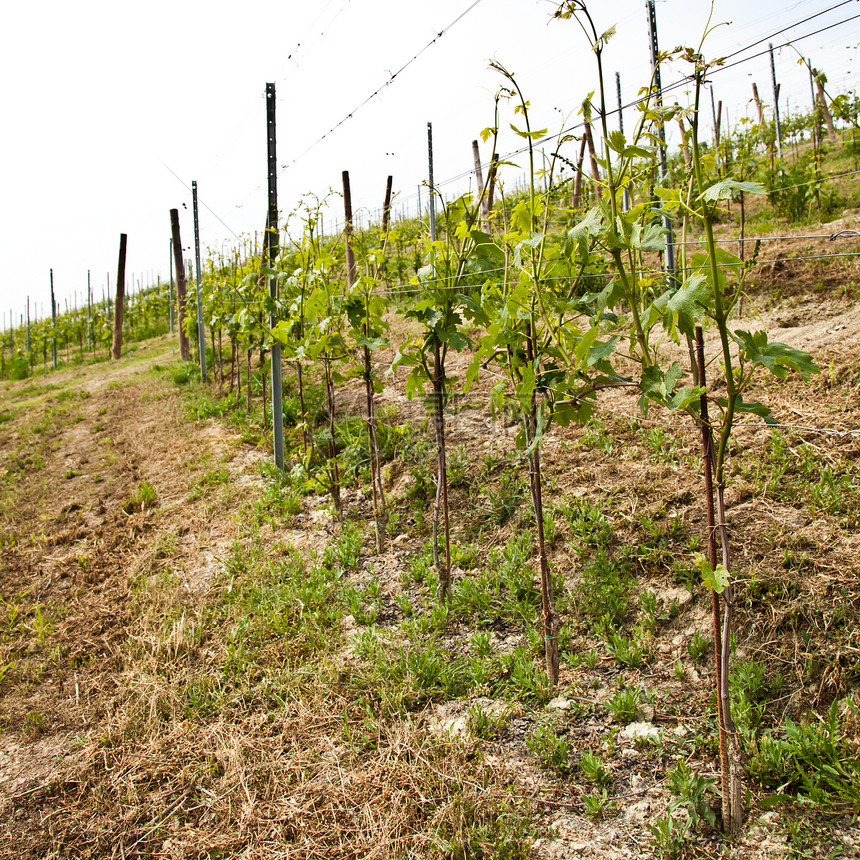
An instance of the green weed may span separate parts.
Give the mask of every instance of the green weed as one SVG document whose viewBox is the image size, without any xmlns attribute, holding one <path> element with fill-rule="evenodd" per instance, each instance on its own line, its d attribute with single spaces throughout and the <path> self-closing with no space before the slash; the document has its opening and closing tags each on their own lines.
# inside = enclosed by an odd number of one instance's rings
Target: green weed
<svg viewBox="0 0 860 860">
<path fill-rule="evenodd" d="M 748 766 L 749 773 L 780 795 L 799 797 L 820 805 L 849 804 L 855 808 L 860 801 L 860 761 L 852 754 L 841 733 L 839 717 L 840 702 L 834 700 L 826 718 L 811 722 L 796 723 L 787 717 L 780 734 L 775 729 L 762 734 L 752 745 L 752 752 Z"/>
<path fill-rule="evenodd" d="M 612 633 L 608 634 L 607 649 L 612 656 L 621 663 L 632 668 L 639 668 L 646 664 L 652 658 L 651 638 L 641 625 L 636 627 L 630 637 Z"/>
<path fill-rule="evenodd" d="M 489 625 L 500 619 L 530 623 L 535 619 L 540 600 L 540 594 L 535 584 L 530 562 L 532 547 L 531 535 L 527 532 L 516 532 L 501 550 L 494 549 L 490 552 L 487 568 L 475 576 L 464 577 L 457 582 L 451 600 L 451 608 L 458 618 L 476 623 Z"/>
<path fill-rule="evenodd" d="M 228 469 L 223 467 L 206 472 L 195 485 L 188 498 L 193 501 L 204 497 L 217 486 L 227 484 L 230 479 L 230 473 Z"/>
<path fill-rule="evenodd" d="M 715 788 L 718 781 L 690 768 L 685 761 L 681 760 L 667 774 L 667 781 L 672 797 L 669 807 L 670 810 L 684 809 L 692 827 L 697 828 L 704 822 L 713 828 L 717 818 L 710 802 L 716 798 Z"/>
<path fill-rule="evenodd" d="M 649 428 L 642 427 L 639 432 L 640 438 L 645 446 L 651 453 L 656 462 L 670 465 L 677 462 L 681 454 L 679 442 L 674 438 L 662 426 L 654 426 Z"/>
<path fill-rule="evenodd" d="M 600 550 L 582 567 L 582 581 L 577 590 L 576 598 L 581 612 L 581 618 L 595 630 L 616 628 L 624 622 L 630 610 L 630 597 L 635 581 L 629 570 L 629 563 L 623 558 L 610 558 L 604 550 Z"/>
<path fill-rule="evenodd" d="M 447 458 L 447 475 L 449 487 L 453 488 L 464 487 L 468 486 L 470 482 L 470 475 L 471 459 L 464 445 L 457 445 L 449 454 Z"/>
<path fill-rule="evenodd" d="M 354 521 L 345 524 L 340 536 L 335 544 L 334 557 L 341 569 L 346 570 L 351 570 L 357 567 L 360 559 L 361 550 L 363 546 L 364 538 L 360 528 Z"/>
<path fill-rule="evenodd" d="M 584 496 L 576 498 L 568 498 L 557 504 L 556 509 L 567 521 L 577 550 L 581 553 L 583 547 L 606 548 L 611 541 L 614 528 L 606 514 L 607 498 L 600 496 L 594 499 Z"/>
<path fill-rule="evenodd" d="M 683 854 L 690 826 L 689 820 L 682 817 L 676 817 L 673 811 L 668 811 L 651 822 L 646 822 L 646 827 L 651 835 L 651 843 L 660 855 L 667 860 L 678 860 Z"/>
<path fill-rule="evenodd" d="M 46 719 L 43 712 L 36 710 L 31 710 L 25 716 L 23 722 L 23 729 L 26 735 L 32 739 L 36 739 L 42 734 L 46 727 Z"/>
<path fill-rule="evenodd" d="M 179 386 L 187 385 L 197 375 L 197 366 L 193 363 L 189 362 L 178 365 L 172 372 L 172 379 L 174 383 Z"/>
<path fill-rule="evenodd" d="M 508 808 L 490 804 L 481 804 L 459 799 L 452 810 L 448 811 L 437 829 L 435 849 L 439 856 L 453 860 L 525 860 L 533 856 L 532 847 L 535 827 L 530 818 Z"/>
<path fill-rule="evenodd" d="M 496 735 L 504 718 L 504 714 L 494 715 L 488 713 L 480 703 L 476 702 L 470 706 L 467 716 L 467 727 L 472 736 L 478 738 L 489 739 Z"/>
<path fill-rule="evenodd" d="M 591 783 L 598 787 L 604 787 L 611 781 L 611 775 L 604 762 L 598 755 L 591 751 L 587 751 L 582 754 L 580 761 L 580 767 L 583 774 Z"/>
<path fill-rule="evenodd" d="M 537 725 L 526 741 L 528 748 L 532 750 L 545 768 L 563 772 L 568 768 L 570 751 L 568 739 L 558 735 L 553 727 L 546 725 Z"/>
<path fill-rule="evenodd" d="M 296 475 L 292 472 L 286 472 L 278 468 L 272 462 L 264 461 L 260 465 L 260 471 L 264 481 L 264 488 L 253 508 L 256 521 L 260 523 L 269 518 L 287 521 L 301 510 L 301 500 L 304 494 L 302 486 L 296 486 Z M 301 475 L 298 482 L 301 483 Z"/>
<path fill-rule="evenodd" d="M 598 418 L 595 418 L 584 425 L 582 436 L 576 441 L 576 447 L 587 450 L 599 450 L 606 454 L 611 454 L 613 450 L 613 440 L 602 421 Z"/>
<path fill-rule="evenodd" d="M 347 482 L 357 479 L 360 474 L 370 469 L 370 453 L 366 420 L 362 417 L 350 416 L 338 420 L 335 429 L 335 440 L 343 470 L 342 474 L 343 480 Z M 405 460 L 410 459 L 410 451 L 417 445 L 412 425 L 408 423 L 393 425 L 377 419 L 376 426 L 377 445 L 380 461 L 384 463 L 400 457 Z"/>
<path fill-rule="evenodd" d="M 608 789 L 601 787 L 597 787 L 589 793 L 582 796 L 585 814 L 590 818 L 598 819 L 607 814 L 616 807 L 616 802 L 609 799 Z"/>
<path fill-rule="evenodd" d="M 488 657 L 492 654 L 491 634 L 487 631 L 476 631 L 471 638 L 471 643 L 476 655 L 483 658 Z"/>
<path fill-rule="evenodd" d="M 492 525 L 501 526 L 514 517 L 526 498 L 527 492 L 525 482 L 514 469 L 506 469 L 500 474 L 498 486 L 486 486 L 482 491 L 484 498 L 484 504 L 480 517 L 481 521 Z"/>
<path fill-rule="evenodd" d="M 625 685 L 609 698 L 607 702 L 607 707 L 614 719 L 621 723 L 628 724 L 636 720 L 640 712 L 641 696 L 640 690 L 634 686 Z"/>
<path fill-rule="evenodd" d="M 703 635 L 700 631 L 696 630 L 687 644 L 687 649 L 688 653 L 693 660 L 698 662 L 704 660 L 707 655 L 711 652 L 712 648 L 710 639 Z"/>
<path fill-rule="evenodd" d="M 849 465 L 840 469 L 822 461 L 819 453 L 813 446 L 779 431 L 772 431 L 767 448 L 767 460 L 763 463 L 750 464 L 747 474 L 761 492 L 783 502 L 805 505 L 811 513 L 844 517 L 850 525 L 855 525 L 860 517 L 860 482 L 856 465 Z"/>
<path fill-rule="evenodd" d="M 537 704 L 543 704 L 548 700 L 550 691 L 546 679 L 546 674 L 542 665 L 538 665 L 535 660 L 534 649 L 530 647 L 518 647 L 512 653 L 501 655 L 498 659 L 500 676 L 493 686 L 493 694 L 512 698 L 516 700 L 533 702 Z"/>
<path fill-rule="evenodd" d="M 576 668 L 582 666 L 592 671 L 596 668 L 598 661 L 598 656 L 597 651 L 593 649 L 583 651 L 565 651 L 564 656 L 571 667 Z"/>
<path fill-rule="evenodd" d="M 136 490 L 123 505 L 123 509 L 126 514 L 130 514 L 137 511 L 142 511 L 148 508 L 154 507 L 157 501 L 157 494 L 154 488 L 145 481 L 142 481 Z"/>
</svg>

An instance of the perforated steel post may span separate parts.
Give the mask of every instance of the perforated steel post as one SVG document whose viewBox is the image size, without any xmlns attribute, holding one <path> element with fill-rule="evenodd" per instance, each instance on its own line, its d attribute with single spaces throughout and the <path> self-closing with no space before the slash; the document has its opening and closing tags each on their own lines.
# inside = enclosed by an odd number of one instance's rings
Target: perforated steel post
<svg viewBox="0 0 860 860">
<path fill-rule="evenodd" d="M 198 345 L 199 352 L 201 381 L 205 383 L 207 379 L 205 333 L 202 309 L 202 279 L 200 251 L 198 211 L 198 203 L 197 182 L 192 180 L 193 215 L 195 247 L 196 293 Z"/>
<path fill-rule="evenodd" d="M 268 266 L 273 268 L 278 252 L 277 162 L 276 153 L 276 95 L 274 83 L 266 83 L 268 206 L 267 231 L 264 242 Z M 275 464 L 279 469 L 284 470 L 283 403 L 281 356 L 281 345 L 273 338 L 271 352 L 271 370 L 273 425 L 273 443 Z M 278 295 L 277 277 L 269 275 L 269 289 L 272 306 L 270 313 L 270 327 L 274 329 L 278 321 L 275 305 Z"/>
<path fill-rule="evenodd" d="M 56 320 L 56 305 L 54 288 L 53 271 L 51 267 L 50 272 L 51 306 L 52 320 L 52 352 L 53 368 L 56 369 L 58 364 L 57 353 Z"/>
<path fill-rule="evenodd" d="M 430 231 L 431 241 L 436 241 L 435 210 L 433 164 L 432 122 L 427 122 L 428 140 L 428 156 L 429 188 L 429 207 Z"/>
<path fill-rule="evenodd" d="M 623 125 L 623 115 L 622 102 L 621 83 L 620 72 L 616 71 L 615 75 L 616 79 L 616 85 L 619 129 L 623 135 L 624 130 Z M 629 210 L 630 206 L 629 190 L 626 186 L 623 190 L 623 207 L 625 211 Z"/>
<path fill-rule="evenodd" d="M 656 13 L 654 0 L 646 0 L 646 7 L 648 15 L 649 37 L 654 87 L 656 91 L 656 103 L 658 107 L 662 105 L 662 92 L 659 61 L 659 51 L 656 24 Z M 665 268 L 668 278 L 674 280 L 675 271 L 674 244 L 672 221 L 664 211 L 662 218 L 664 227 L 667 231 L 666 235 Z M 660 168 L 660 184 L 665 184 L 668 171 L 666 149 L 665 132 L 662 122 L 659 128 L 660 144 L 659 148 Z"/>
</svg>

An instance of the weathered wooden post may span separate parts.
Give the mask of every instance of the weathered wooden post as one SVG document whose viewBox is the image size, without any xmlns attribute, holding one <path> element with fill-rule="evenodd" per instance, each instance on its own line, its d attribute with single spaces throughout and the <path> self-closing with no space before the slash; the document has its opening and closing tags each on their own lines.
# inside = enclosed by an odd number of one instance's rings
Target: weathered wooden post
<svg viewBox="0 0 860 860">
<path fill-rule="evenodd" d="M 774 49 L 772 43 L 769 46 L 769 50 L 774 106 L 774 118 L 777 148 L 779 158 L 782 159 L 782 140 L 781 123 L 779 109 L 779 99 L 780 85 L 777 83 L 775 70 Z"/>
<path fill-rule="evenodd" d="M 387 236 L 389 227 L 393 180 L 393 176 L 389 175 L 387 178 L 386 190 L 383 209 L 382 226 L 383 237 Z"/>
<path fill-rule="evenodd" d="M 186 271 L 182 251 L 178 209 L 170 209 L 170 215 L 173 251 L 176 273 L 176 285 L 178 312 L 178 332 L 180 351 L 180 360 L 185 361 L 190 361 L 190 346 L 185 327 L 187 292 Z"/>
<path fill-rule="evenodd" d="M 481 211 L 480 222 L 486 231 L 488 228 L 488 219 L 489 215 L 487 205 L 487 199 L 484 195 L 484 183 L 478 140 L 472 140 L 472 147 L 473 158 L 476 181 L 476 193 L 477 197 L 481 202 Z"/>
<path fill-rule="evenodd" d="M 125 288 L 125 275 L 127 240 L 127 234 L 122 233 L 120 237 L 120 244 L 117 277 L 112 347 L 112 358 L 116 360 L 121 357 L 123 334 L 123 323 Z"/>
<path fill-rule="evenodd" d="M 173 335 L 174 329 L 174 294 L 173 289 L 174 285 L 173 276 L 173 244 L 171 238 L 170 242 L 169 253 L 169 310 L 168 314 L 169 318 L 169 333 Z"/>
</svg>

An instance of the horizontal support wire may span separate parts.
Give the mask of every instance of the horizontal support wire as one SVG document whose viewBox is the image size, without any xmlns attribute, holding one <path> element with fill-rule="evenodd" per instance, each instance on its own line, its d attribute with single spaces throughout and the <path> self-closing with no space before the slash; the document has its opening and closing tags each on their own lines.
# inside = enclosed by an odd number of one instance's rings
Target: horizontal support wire
<svg viewBox="0 0 860 860">
<path fill-rule="evenodd" d="M 745 422 L 733 424 L 732 429 L 741 429 L 754 431 L 779 429 L 781 430 L 798 431 L 820 435 L 844 438 L 849 437 L 860 438 L 860 429 L 842 429 L 783 423 L 770 423 L 763 421 L 761 423 Z M 672 423 L 648 418 L 641 415 L 632 414 L 610 408 L 595 401 L 591 401 L 594 410 L 604 414 L 608 414 L 641 424 L 675 430 L 688 430 L 692 428 L 689 424 Z M 491 376 L 502 380 L 509 381 L 505 375 L 484 368 L 484 372 Z M 553 386 L 544 386 L 558 395 L 563 393 Z"/>
<path fill-rule="evenodd" d="M 830 234 L 818 234 L 794 236 L 739 237 L 735 238 L 715 239 L 715 243 L 722 244 L 741 242 L 754 242 L 777 241 L 795 240 L 826 239 L 833 241 L 840 238 L 847 238 L 860 237 L 860 231 L 840 231 L 840 233 Z M 673 242 L 675 246 L 704 244 L 700 241 L 690 240 L 683 242 Z"/>
<path fill-rule="evenodd" d="M 442 285 L 431 287 L 436 290 L 461 290 L 479 287 L 479 284 L 471 285 L 454 284 L 443 285 L 451 278 L 444 277 L 422 281 L 418 284 L 411 282 L 383 287 L 370 292 L 376 295 L 385 295 L 393 291 L 403 294 L 421 293 L 428 285 Z M 852 252 L 767 259 L 754 261 L 756 265 L 771 264 L 796 261 L 805 261 L 860 256 L 860 251 Z M 507 266 L 473 273 L 467 273 L 464 277 L 480 277 L 486 275 L 507 271 Z M 579 276 L 554 276 L 540 279 L 541 283 L 574 280 Z M 617 277 L 616 272 L 605 272 L 601 273 L 590 273 L 583 277 L 611 279 Z M 664 269 L 653 269 L 651 270 L 639 270 L 639 275 L 667 275 Z M 720 264 L 721 268 L 746 266 L 748 261 L 734 264 Z M 708 270 L 707 265 L 696 267 L 686 267 L 689 272 Z M 740 240 L 729 240 L 733 242 Z"/>
<path fill-rule="evenodd" d="M 859 14 L 849 18 L 775 46 L 775 50 L 792 45 L 794 43 L 850 22 L 860 17 Z M 584 121 L 564 129 L 556 135 L 549 135 L 535 142 L 535 147 L 554 141 L 562 136 L 584 128 Z M 711 76 L 738 65 L 769 55 L 770 49 L 729 64 L 717 67 L 711 70 Z M 663 96 L 672 91 L 685 86 L 694 81 L 694 76 L 685 76 L 661 88 Z M 472 174 L 473 170 L 468 170 L 449 179 L 434 182 L 436 188 L 461 180 Z M 527 152 L 528 148 L 524 147 L 500 157 L 500 161 L 510 159 Z M 645 103 L 644 99 L 636 99 L 622 106 L 621 110 L 626 110 Z M 855 0 L 844 0 L 846 1 L 812 16 L 816 17 Z M 811 19 L 809 18 L 788 26 L 777 33 L 783 32 Z M 606 111 L 607 118 L 616 114 L 620 110 L 617 108 Z M 786 190 L 811 183 L 803 183 L 774 190 Z M 761 42 L 757 42 L 730 55 L 734 56 Z M 403 200 L 413 200 L 418 195 L 411 195 Z M 482 167 L 488 167 L 490 163 L 484 163 Z"/>
<path fill-rule="evenodd" d="M 393 83 L 396 77 L 478 4 L 481 0 L 474 0 L 465 10 L 363 102 L 289 164 L 293 164 L 313 149 L 385 88 Z M 435 283 L 438 290 L 463 290 L 464 286 L 446 284 L 448 277 L 425 281 L 418 285 L 401 284 L 370 291 L 371 294 L 386 294 L 393 290 L 406 294 L 421 292 Z M 860 436 L 860 430 L 838 430 L 834 428 L 816 428 L 797 425 L 740 423 L 734 427 L 758 429 L 765 427 L 800 430 L 837 436 Z M 857 235 L 857 231 L 843 231 L 835 234 L 819 234 L 804 236 L 760 237 L 716 240 L 721 243 L 791 240 L 803 240 L 825 238 L 831 240 Z M 855 1 L 844 0 L 827 9 L 785 27 L 771 35 L 727 55 L 726 59 L 736 56 L 814 18 Z M 859 256 L 857 252 L 759 260 L 755 264 L 773 264 L 795 260 L 804 261 Z M 675 425 L 600 407 L 603 411 L 643 423 L 670 428 L 678 428 L 683 425 Z M 788 190 L 826 181 L 830 179 L 854 175 L 860 171 L 850 171 L 840 174 L 833 174 L 795 185 L 778 187 L 770 191 Z M 853 21 L 860 16 L 856 15 L 791 40 L 799 41 Z M 769 50 L 713 69 L 713 74 L 769 54 Z M 239 304 L 257 304 L 256 300 L 244 298 L 237 286 L 225 280 L 226 288 L 237 295 Z M 435 183 L 436 189 L 471 176 L 474 170 L 469 170 L 455 176 Z M 686 76 L 664 87 L 664 94 L 687 84 L 692 80 L 692 76 Z M 506 266 L 478 273 L 469 273 L 474 277 L 503 272 Z M 207 205 L 202 204 L 238 239 L 234 231 Z M 503 161 L 526 152 L 526 147 L 502 156 Z M 615 272 L 589 274 L 588 277 L 615 278 Z M 642 275 L 665 275 L 664 270 L 641 270 Z M 569 276 L 540 279 L 544 282 L 574 280 Z M 559 136 L 584 127 L 583 122 L 562 131 Z M 407 203 L 418 197 L 417 193 L 401 198 L 401 203 Z M 540 145 L 555 140 L 557 136 L 548 136 L 535 144 Z M 641 98 L 626 104 L 627 109 L 643 103 Z M 183 181 L 167 165 L 161 162 L 184 185 Z M 679 245 L 702 244 L 691 241 L 673 244 Z M 606 112 L 608 117 L 617 113 L 617 109 Z M 786 42 L 776 47 L 781 48 L 791 44 Z M 727 264 L 741 267 L 747 263 Z M 688 267 L 689 272 L 698 270 Z"/>
<path fill-rule="evenodd" d="M 480 0 L 476 0 L 453 21 L 439 32 L 434 38 L 357 107 L 351 111 L 320 138 L 288 163 L 281 166 L 281 171 L 294 164 L 318 146 L 335 130 L 352 118 L 357 111 L 379 94 L 382 90 L 391 85 L 399 74 L 416 60 L 477 5 Z M 723 59 L 728 59 L 766 42 L 770 42 L 774 37 L 815 18 L 855 1 L 856 0 L 843 0 L 835 5 L 791 24 L 728 55 Z M 850 22 L 860 16 L 856 15 L 774 46 L 776 50 Z M 770 53 L 770 47 L 768 50 L 713 69 L 712 75 L 724 70 L 756 59 Z M 436 181 L 434 185 L 436 189 L 461 180 L 471 175 L 474 170 L 468 170 L 450 178 Z M 692 76 L 686 76 L 663 87 L 663 95 L 688 84 L 693 80 Z M 560 132 L 559 137 L 584 127 L 584 123 L 578 123 Z M 501 156 L 500 160 L 505 160 L 524 153 L 527 149 L 523 148 Z M 554 135 L 535 142 L 536 147 L 556 139 Z M 641 98 L 624 105 L 622 109 L 628 109 L 642 103 Z M 410 202 L 418 197 L 417 193 L 401 198 L 402 203 Z M 607 117 L 618 113 L 618 108 L 606 112 Z"/>
</svg>

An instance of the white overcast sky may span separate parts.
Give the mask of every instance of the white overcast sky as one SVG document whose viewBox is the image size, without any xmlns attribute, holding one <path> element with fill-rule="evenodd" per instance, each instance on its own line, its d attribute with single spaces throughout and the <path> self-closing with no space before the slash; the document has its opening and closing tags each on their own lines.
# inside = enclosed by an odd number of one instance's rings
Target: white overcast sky
<svg viewBox="0 0 860 860">
<path fill-rule="evenodd" d="M 495 58 L 515 74 L 533 108 L 533 128 L 574 123 L 579 104 L 597 84 L 593 58 L 576 22 L 550 20 L 557 5 L 549 0 L 478 0 L 388 0 L 244 0 L 148 0 L 144 3 L 46 0 L 5 5 L 0 70 L 3 128 L 0 138 L 0 237 L 3 260 L 0 295 L 3 329 L 12 310 L 16 327 L 27 298 L 40 313 L 48 309 L 51 267 L 59 303 L 85 300 L 88 269 L 98 299 L 109 277 L 114 286 L 120 232 L 128 233 L 128 277 L 143 284 L 168 275 L 169 208 L 180 208 L 184 246 L 193 243 L 190 182 L 199 182 L 201 244 L 223 250 L 264 227 L 266 203 L 265 83 L 276 82 L 280 211 L 290 212 L 304 193 L 341 189 L 341 171 L 350 170 L 354 209 L 381 207 L 388 173 L 394 176 L 395 206 L 415 210 L 418 184 L 426 177 L 426 123 L 433 121 L 436 181 L 448 197 L 469 188 L 467 173 L 472 166 L 471 143 L 493 120 L 493 96 L 502 80 L 487 64 Z M 706 55 L 748 57 L 793 38 L 796 48 L 827 72 L 833 93 L 853 90 L 860 18 L 860 0 L 715 0 L 714 22 L 727 21 L 706 41 Z M 614 72 L 620 72 L 625 103 L 650 76 L 645 0 L 605 0 L 589 4 L 598 29 L 618 28 L 604 55 L 607 81 L 614 102 Z M 732 121 L 751 111 L 751 81 L 755 80 L 766 103 L 772 103 L 769 58 L 765 55 L 714 74 L 713 85 Z M 710 8 L 709 0 L 657 0 L 659 47 L 698 43 Z M 791 47 L 776 53 L 781 108 L 810 105 L 809 80 Z M 321 138 L 461 14 L 460 19 L 374 99 L 320 143 Z M 682 75 L 681 65 L 663 68 L 663 87 Z M 681 87 L 666 98 L 684 102 L 689 94 Z M 337 197 L 328 220 L 343 216 Z M 635 120 L 632 108 L 624 114 L 628 130 Z M 835 24 L 819 35 L 800 37 Z"/>
</svg>

